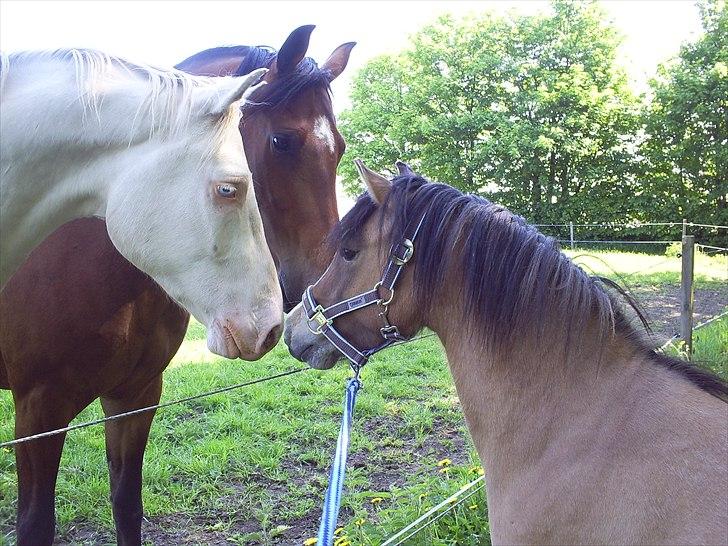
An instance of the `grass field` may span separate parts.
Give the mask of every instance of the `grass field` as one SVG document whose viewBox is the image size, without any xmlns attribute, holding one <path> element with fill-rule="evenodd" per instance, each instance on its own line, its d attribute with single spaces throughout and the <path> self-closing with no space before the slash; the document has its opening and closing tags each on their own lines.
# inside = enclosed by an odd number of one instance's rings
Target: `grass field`
<svg viewBox="0 0 728 546">
<path fill-rule="evenodd" d="M 161 410 L 155 419 L 145 459 L 144 490 L 146 540 L 154 544 L 301 544 L 315 533 L 339 424 L 346 366 L 327 372 L 310 371 Z M 439 343 L 431 337 L 378 354 L 363 372 L 364 388 L 358 399 L 342 514 L 344 540 L 338 546 L 379 543 L 483 472 L 466 431 L 457 398 Z M 60 536 L 65 543 L 103 544 L 114 542 L 102 427 L 93 427 L 69 433 L 58 479 L 57 511 Z M 182 347 L 165 376 L 163 402 L 302 366 L 288 355 L 283 343 L 258 363 L 228 362 L 205 351 L 204 328 L 193 322 Z M 469 545 L 489 543 L 485 497 L 483 489 L 406 544 Z M 679 275 L 679 260 L 660 256 L 602 252 L 588 265 L 595 273 L 624 276 L 646 269 L 630 278 L 643 286 L 673 287 Z M 695 333 L 696 356 L 728 379 L 728 316 Z M 0 543 L 12 542 L 16 483 L 13 453 L 0 449 Z M 725 287 L 727 258 L 698 257 L 696 279 L 704 286 Z M 10 392 L 0 390 L 0 442 L 12 438 L 13 408 Z M 97 402 L 77 417 L 77 423 L 103 415 Z M 727 292 L 723 291 L 722 308 L 728 307 Z"/>
<path fill-rule="evenodd" d="M 681 259 L 678 254 L 680 248 L 670 247 L 664 255 L 658 255 L 614 250 L 594 252 L 587 249 L 565 250 L 565 253 L 584 269 L 593 274 L 605 276 L 631 284 L 668 285 L 680 285 Z M 711 255 L 696 251 L 694 265 L 694 281 L 696 286 L 709 286 L 724 285 L 728 280 L 728 255 Z"/>
</svg>

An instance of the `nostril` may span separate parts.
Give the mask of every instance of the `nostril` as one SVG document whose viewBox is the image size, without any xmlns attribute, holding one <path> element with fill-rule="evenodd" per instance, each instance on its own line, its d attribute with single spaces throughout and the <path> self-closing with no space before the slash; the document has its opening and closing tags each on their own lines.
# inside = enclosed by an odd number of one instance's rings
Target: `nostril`
<svg viewBox="0 0 728 546">
<path fill-rule="evenodd" d="M 279 323 L 269 330 L 267 334 L 263 340 L 259 345 L 260 349 L 266 351 L 270 350 L 277 342 L 280 337 L 282 333 L 283 327 L 282 323 Z"/>
</svg>

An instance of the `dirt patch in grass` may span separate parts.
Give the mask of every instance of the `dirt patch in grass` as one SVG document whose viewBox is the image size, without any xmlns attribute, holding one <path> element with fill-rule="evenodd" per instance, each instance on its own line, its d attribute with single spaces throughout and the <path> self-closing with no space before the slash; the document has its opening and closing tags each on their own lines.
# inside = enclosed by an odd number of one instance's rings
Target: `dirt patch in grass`
<svg viewBox="0 0 728 546">
<path fill-rule="evenodd" d="M 645 286 L 633 285 L 630 290 L 646 313 L 647 317 L 651 324 L 657 340 L 663 342 L 680 331 L 680 291 L 679 286 L 671 285 L 656 286 L 652 285 Z M 693 320 L 695 325 L 720 314 L 728 305 L 728 286 L 717 286 L 709 288 L 696 287 L 694 295 L 694 316 Z"/>
</svg>

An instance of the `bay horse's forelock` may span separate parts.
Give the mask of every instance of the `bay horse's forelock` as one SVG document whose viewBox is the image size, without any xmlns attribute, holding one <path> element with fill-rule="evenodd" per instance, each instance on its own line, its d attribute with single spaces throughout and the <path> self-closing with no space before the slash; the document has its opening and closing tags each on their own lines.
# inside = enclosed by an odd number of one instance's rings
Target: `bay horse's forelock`
<svg viewBox="0 0 728 546">
<path fill-rule="evenodd" d="M 162 373 L 183 340 L 189 317 L 152 280 L 121 257 L 110 242 L 103 221 L 96 219 L 83 219 L 66 224 L 38 247 L 0 294 L 0 388 L 12 388 L 16 404 L 16 438 L 64 426 L 95 398 L 100 397 L 105 414 L 110 415 L 158 403 L 161 393 Z M 303 218 L 303 236 L 272 249 L 280 265 L 300 245 L 300 252 L 307 255 L 300 270 L 291 270 L 288 275 L 302 286 L 320 274 L 330 255 L 319 257 L 321 242 L 337 218 L 335 195 L 336 156 L 323 167 L 274 165 L 276 178 L 263 172 L 274 158 L 262 156 L 250 164 L 256 182 L 256 193 L 269 242 L 278 231 L 283 242 Z M 139 544 L 142 509 L 141 498 L 141 465 L 153 413 L 106 423 L 106 439 L 117 540 L 124 544 Z M 54 535 L 54 489 L 64 434 L 16 447 L 19 495 L 17 528 L 19 544 L 50 544 Z M 326 86 L 308 86 L 287 97 L 287 109 L 313 125 L 321 115 L 330 115 L 331 105 L 327 82 Z M 219 52 L 205 57 L 218 62 L 211 74 L 231 74 L 240 67 L 245 57 L 219 58 Z M 343 71 L 352 43 L 336 50 L 330 59 Z M 329 207 L 323 211 L 309 199 L 295 200 L 302 191 Z M 248 142 L 262 137 L 249 127 Z M 265 184 L 275 184 L 274 198 L 265 191 Z M 269 117 L 263 110 L 255 116 L 261 122 Z"/>
</svg>

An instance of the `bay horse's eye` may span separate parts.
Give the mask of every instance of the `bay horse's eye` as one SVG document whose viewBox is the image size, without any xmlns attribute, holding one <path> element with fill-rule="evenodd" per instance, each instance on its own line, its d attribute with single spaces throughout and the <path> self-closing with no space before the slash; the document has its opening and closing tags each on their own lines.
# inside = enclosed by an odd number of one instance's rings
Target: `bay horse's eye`
<svg viewBox="0 0 728 546">
<path fill-rule="evenodd" d="M 218 196 L 225 198 L 231 199 L 236 197 L 237 189 L 234 185 L 230 184 L 217 184 L 216 187 L 216 192 Z"/>
<path fill-rule="evenodd" d="M 358 253 L 358 251 L 346 248 L 342 248 L 341 251 L 341 255 L 345 261 L 350 261 L 354 260 Z"/>
<path fill-rule="evenodd" d="M 291 140 L 289 136 L 281 134 L 274 134 L 271 138 L 271 146 L 274 151 L 279 152 L 286 152 L 290 150 L 291 144 Z"/>
</svg>

